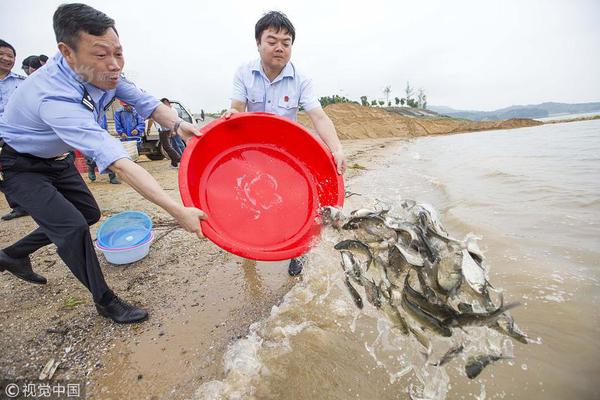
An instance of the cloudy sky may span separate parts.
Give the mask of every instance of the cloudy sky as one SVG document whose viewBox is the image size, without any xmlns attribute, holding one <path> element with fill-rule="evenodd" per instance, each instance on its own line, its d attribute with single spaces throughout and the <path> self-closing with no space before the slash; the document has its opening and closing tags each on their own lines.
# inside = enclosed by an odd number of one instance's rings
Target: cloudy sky
<svg viewBox="0 0 600 400">
<path fill-rule="evenodd" d="M 125 73 L 139 86 L 159 97 L 171 97 L 184 102 L 195 112 L 220 110 L 228 106 L 233 73 L 238 65 L 258 56 L 253 35 L 254 23 L 266 11 L 276 9 L 285 12 L 296 26 L 296 42 L 293 49 L 292 61 L 314 80 L 318 95 L 340 94 L 356 100 L 362 95 L 382 99 L 384 86 L 391 85 L 393 96 L 401 97 L 407 80 L 415 87 L 424 89 L 431 104 L 463 109 L 490 110 L 516 104 L 532 104 L 547 101 L 572 102 L 600 101 L 600 0 L 587 0 L 393 1 L 368 0 L 354 1 L 263 1 L 103 0 L 90 0 L 86 3 L 115 18 L 125 52 Z M 23 58 L 31 54 L 54 54 L 56 47 L 52 26 L 53 11 L 65 0 L 1 0 L 0 37 L 13 45 L 17 51 L 17 70 Z"/>
</svg>

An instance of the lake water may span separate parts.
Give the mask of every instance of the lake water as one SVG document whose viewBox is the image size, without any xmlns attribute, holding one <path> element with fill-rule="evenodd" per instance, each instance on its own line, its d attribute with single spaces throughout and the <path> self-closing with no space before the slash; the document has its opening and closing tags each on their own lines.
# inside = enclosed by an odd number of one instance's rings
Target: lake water
<svg viewBox="0 0 600 400">
<path fill-rule="evenodd" d="M 363 310 L 357 310 L 344 286 L 338 253 L 331 247 L 339 239 L 333 230 L 325 230 L 320 245 L 312 251 L 302 280 L 288 293 L 280 307 L 274 307 L 269 317 L 252 325 L 249 336 L 233 343 L 226 353 L 222 378 L 200 386 L 196 398 L 319 399 L 406 399 L 410 387 L 419 399 L 600 399 L 600 225 L 600 121 L 596 120 L 518 129 L 421 138 L 388 143 L 366 166 L 364 173 L 347 182 L 347 189 L 362 195 L 348 198 L 344 210 L 383 204 L 395 206 L 404 198 L 432 204 L 439 212 L 448 231 L 457 238 L 472 232 L 482 238 L 481 244 L 490 268 L 490 282 L 504 291 L 506 299 L 523 303 L 511 312 L 520 327 L 535 342 L 525 345 L 487 329 L 468 330 L 440 340 L 447 347 L 459 343 L 481 343 L 515 357 L 487 367 L 477 379 L 468 380 L 464 371 L 466 353 L 442 367 L 427 367 L 415 339 L 396 334 L 378 310 L 367 304 Z"/>
</svg>

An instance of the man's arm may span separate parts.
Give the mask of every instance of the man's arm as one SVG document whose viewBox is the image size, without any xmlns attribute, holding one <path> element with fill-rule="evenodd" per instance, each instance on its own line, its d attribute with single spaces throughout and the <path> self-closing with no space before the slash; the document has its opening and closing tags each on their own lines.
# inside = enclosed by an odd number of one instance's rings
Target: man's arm
<svg viewBox="0 0 600 400">
<path fill-rule="evenodd" d="M 199 238 L 203 237 L 200 225 L 200 220 L 206 218 L 205 213 L 199 209 L 190 207 L 186 207 L 178 203 L 168 196 L 155 179 L 146 170 L 127 158 L 121 158 L 110 165 L 110 169 L 118 175 L 122 180 L 126 182 L 139 193 L 148 200 L 159 206 L 165 210 L 176 219 L 185 230 L 196 234 Z"/>
<path fill-rule="evenodd" d="M 173 109 L 161 103 L 151 114 L 151 118 L 163 127 L 171 129 L 174 134 L 178 134 L 186 141 L 195 136 L 200 136 L 200 132 L 195 128 L 193 124 L 187 122 L 180 119 L 176 112 L 173 112 Z M 175 125 L 179 122 L 179 126 Z M 173 129 L 177 127 L 179 129 Z"/>
<path fill-rule="evenodd" d="M 225 119 L 229 119 L 230 118 L 232 114 L 237 113 L 245 112 L 246 108 L 246 102 L 241 102 L 243 101 L 233 99 L 231 102 L 230 109 L 227 111 L 222 115 Z"/>
<path fill-rule="evenodd" d="M 331 120 L 323 110 L 322 108 L 318 107 L 306 112 L 311 120 L 319 137 L 322 139 L 329 148 L 335 160 L 338 174 L 343 174 L 346 169 L 346 160 L 341 143 L 337 135 L 334 125 Z"/>
</svg>

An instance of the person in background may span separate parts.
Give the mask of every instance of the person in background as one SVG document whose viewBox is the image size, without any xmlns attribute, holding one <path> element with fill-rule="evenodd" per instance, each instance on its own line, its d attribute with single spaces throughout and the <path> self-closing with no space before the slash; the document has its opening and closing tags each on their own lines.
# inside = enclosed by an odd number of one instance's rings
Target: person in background
<svg viewBox="0 0 600 400">
<path fill-rule="evenodd" d="M 201 113 L 200 116 L 202 121 L 206 120 L 205 119 L 205 114 L 203 109 L 201 109 Z"/>
<path fill-rule="evenodd" d="M 167 127 L 162 126 L 156 121 L 152 119 L 149 123 L 148 127 L 148 131 L 150 131 L 152 124 L 156 123 L 159 133 L 160 143 L 163 148 L 169 157 L 171 161 L 171 168 L 177 168 L 180 161 L 180 155 L 173 147 L 170 139 L 173 135 L 172 130 Z M 168 98 L 163 98 L 159 101 L 164 105 L 170 108 L 173 115 L 178 115 L 176 111 L 172 106 Z"/>
<path fill-rule="evenodd" d="M 172 134 L 170 138 L 171 144 L 173 148 L 178 154 L 181 159 L 181 155 L 182 156 L 185 149 L 185 145 L 183 141 L 179 135 L 173 134 Z M 172 104 L 170 104 L 171 108 L 175 109 L 174 108 Z M 178 115 L 181 119 L 181 114 L 180 116 L 178 112 Z"/>
<path fill-rule="evenodd" d="M 247 63 L 238 68 L 234 78 L 230 110 L 223 114 L 224 118 L 228 118 L 234 113 L 247 111 L 252 112 L 269 112 L 296 121 L 299 107 L 303 107 L 313 124 L 318 135 L 328 147 L 332 154 L 336 164 L 338 174 L 343 174 L 346 167 L 346 160 L 342 146 L 332 122 L 323 110 L 313 88 L 312 80 L 302 73 L 291 61 L 292 47 L 295 40 L 295 29 L 291 22 L 282 12 L 270 11 L 257 21 L 255 28 L 255 38 L 259 55 L 259 59 Z M 288 273 L 292 276 L 299 275 L 307 257 L 301 256 L 290 261 Z"/>
<path fill-rule="evenodd" d="M 22 69 L 26 74 L 28 76 L 30 75 L 38 69 L 41 68 L 42 65 L 38 56 L 32 55 L 25 58 L 22 63 Z"/>
<path fill-rule="evenodd" d="M 42 66 L 47 62 L 48 58 L 49 57 L 43 54 L 42 54 L 38 56 L 40 62 Z"/>
<path fill-rule="evenodd" d="M 96 179 L 95 170 L 97 166 L 95 162 L 92 158 L 85 157 L 86 163 L 88 170 L 88 177 L 93 183 Z M 112 170 L 108 169 L 109 181 L 112 184 L 119 184 L 121 183 L 118 179 L 116 175 Z M 107 126 L 107 118 L 104 114 L 99 123 L 104 130 L 108 131 Z"/>
<path fill-rule="evenodd" d="M 122 107 L 114 113 L 115 130 L 119 135 L 122 141 L 137 141 L 138 151 L 141 151 L 141 142 L 145 127 L 145 120 L 132 106 L 120 100 L 119 101 Z"/>
<path fill-rule="evenodd" d="M 0 39 L 0 117 L 1 119 L 5 107 L 9 99 L 17 88 L 26 78 L 11 71 L 15 64 L 16 52 L 13 46 L 5 41 Z M 8 197 L 6 197 L 7 202 L 11 210 L 6 214 L 1 217 L 1 219 L 6 221 L 29 215 L 22 207 L 20 207 Z M 0 138 L 0 148 L 4 144 Z"/>
</svg>

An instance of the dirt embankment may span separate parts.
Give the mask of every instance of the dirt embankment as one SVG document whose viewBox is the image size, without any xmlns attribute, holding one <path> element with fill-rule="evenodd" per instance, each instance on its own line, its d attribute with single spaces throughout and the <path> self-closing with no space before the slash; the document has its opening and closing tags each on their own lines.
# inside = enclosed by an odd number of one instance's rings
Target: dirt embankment
<svg viewBox="0 0 600 400">
<path fill-rule="evenodd" d="M 541 125 L 543 122 L 527 119 L 515 119 L 500 121 L 475 121 L 447 118 L 418 118 L 410 117 L 375 107 L 367 107 L 355 104 L 345 103 L 329 105 L 325 108 L 325 112 L 332 120 L 341 139 L 356 139 L 398 137 L 408 137 L 499 129 L 508 129 Z M 309 128 L 314 129 L 306 113 L 300 113 L 298 118 L 299 122 Z"/>
</svg>

